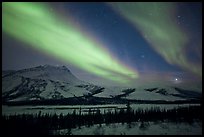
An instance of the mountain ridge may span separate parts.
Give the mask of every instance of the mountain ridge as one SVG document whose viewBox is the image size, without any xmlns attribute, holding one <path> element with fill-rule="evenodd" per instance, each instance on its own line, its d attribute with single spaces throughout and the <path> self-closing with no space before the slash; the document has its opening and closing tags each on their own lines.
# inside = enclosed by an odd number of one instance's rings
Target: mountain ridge
<svg viewBox="0 0 204 137">
<path fill-rule="evenodd" d="M 3 102 L 16 102 L 29 101 L 62 100 L 66 100 L 66 99 L 74 101 L 78 100 L 78 102 L 86 102 L 109 103 L 117 103 L 130 101 L 135 102 L 139 100 L 150 101 L 183 101 L 195 99 L 196 100 L 201 100 L 201 94 L 194 91 L 183 89 L 176 87 L 163 87 L 161 86 L 137 88 L 137 87 L 133 88 L 125 87 L 121 88 L 117 87 L 104 87 L 96 85 L 86 82 L 82 81 L 74 76 L 69 69 L 65 66 L 40 65 L 41 66 L 14 71 L 12 71 L 6 75 L 2 76 L 2 96 Z"/>
</svg>

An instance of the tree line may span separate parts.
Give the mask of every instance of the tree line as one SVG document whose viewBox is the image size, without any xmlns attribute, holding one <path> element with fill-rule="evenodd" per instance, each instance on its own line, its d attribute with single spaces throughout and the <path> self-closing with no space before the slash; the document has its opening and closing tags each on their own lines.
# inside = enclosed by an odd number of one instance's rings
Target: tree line
<svg viewBox="0 0 204 137">
<path fill-rule="evenodd" d="M 160 109 L 159 107 L 148 109 L 139 109 L 133 110 L 128 103 L 126 109 L 120 109 L 119 112 L 116 108 L 114 111 L 105 111 L 102 114 L 99 108 L 97 111 L 91 111 L 91 109 L 86 113 L 81 113 L 81 108 L 78 114 L 75 109 L 71 114 L 64 115 L 62 114 L 58 115 L 56 114 L 42 114 L 41 111 L 37 114 L 24 114 L 6 115 L 2 115 L 2 120 L 3 126 L 2 131 L 6 134 L 23 135 L 27 135 L 52 134 L 52 130 L 77 128 L 81 128 L 81 126 L 85 126 L 89 127 L 95 124 L 99 124 L 100 126 L 104 123 L 107 125 L 113 123 L 123 123 L 121 124 L 135 122 L 141 121 L 139 122 L 152 121 L 161 121 L 180 122 L 184 122 L 193 123 L 194 119 L 202 120 L 201 106 L 193 106 L 185 107 L 170 109 Z"/>
</svg>

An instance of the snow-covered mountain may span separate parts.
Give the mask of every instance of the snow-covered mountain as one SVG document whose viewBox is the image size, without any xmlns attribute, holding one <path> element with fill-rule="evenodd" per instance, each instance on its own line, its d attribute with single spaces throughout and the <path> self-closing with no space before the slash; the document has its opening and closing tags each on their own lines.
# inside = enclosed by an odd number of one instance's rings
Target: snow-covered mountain
<svg viewBox="0 0 204 137">
<path fill-rule="evenodd" d="M 13 71 L 2 76 L 2 97 L 8 101 L 14 101 L 31 100 L 52 99 L 68 98 L 73 97 L 78 97 L 94 93 L 94 91 L 100 89 L 101 87 L 81 81 L 72 74 L 69 69 L 64 66 L 59 66 L 43 65 L 45 66 L 40 66 L 32 68 L 25 69 L 17 71 Z"/>
<path fill-rule="evenodd" d="M 116 98 L 118 98 L 119 97 L 123 99 L 134 100 L 146 100 L 155 101 L 160 100 L 171 101 L 184 100 L 197 99 L 201 99 L 202 95 L 201 92 L 197 91 L 190 90 L 181 88 L 180 87 L 168 86 L 154 85 L 156 86 L 148 87 L 144 87 L 126 88 L 117 88 L 119 87 L 106 88 L 101 92 L 97 94 L 93 95 L 96 97 Z"/>
<path fill-rule="evenodd" d="M 7 71 L 2 72 L 2 97 L 5 102 L 28 101 L 33 101 L 40 100 L 38 101 L 49 100 L 72 99 L 70 102 L 74 101 L 83 102 L 90 102 L 101 103 L 107 102 L 111 103 L 132 100 L 158 101 L 163 100 L 168 101 L 189 100 L 196 99 L 200 100 L 203 92 L 198 92 L 187 88 L 177 87 L 174 85 L 171 86 L 158 84 L 134 87 L 111 87 L 99 86 L 91 84 L 87 82 L 82 81 L 75 77 L 67 67 L 63 66 L 57 66 L 45 65 L 31 68 L 14 71 Z"/>
<path fill-rule="evenodd" d="M 2 71 L 2 77 L 10 73 L 15 72 L 15 70 L 4 70 L 6 71 Z"/>
</svg>

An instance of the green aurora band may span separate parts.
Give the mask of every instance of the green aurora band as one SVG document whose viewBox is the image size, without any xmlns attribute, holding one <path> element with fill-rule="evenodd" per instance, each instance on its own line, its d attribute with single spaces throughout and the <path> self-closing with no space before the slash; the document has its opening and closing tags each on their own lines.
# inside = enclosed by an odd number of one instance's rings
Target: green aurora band
<svg viewBox="0 0 204 137">
<path fill-rule="evenodd" d="M 118 83 L 122 83 L 126 84 L 131 80 L 139 77 L 137 71 L 125 65 L 120 62 L 109 53 L 107 49 L 104 48 L 102 44 L 95 39 L 88 35 L 88 36 L 78 28 L 72 24 L 72 21 L 68 18 L 66 21 L 62 19 L 50 12 L 50 6 L 44 3 L 27 3 L 19 2 L 15 3 L 3 2 L 2 5 L 2 27 L 4 32 L 17 39 L 23 42 L 27 43 L 27 45 L 40 51 L 66 62 L 70 63 L 75 66 L 79 68 L 88 72 L 104 78 L 108 80 L 114 81 Z"/>
<path fill-rule="evenodd" d="M 198 64 L 195 64 L 189 61 L 185 52 L 185 48 L 187 48 L 187 44 L 189 39 L 189 37 L 184 30 L 182 30 L 180 26 L 174 21 L 176 9 L 174 3 L 166 2 L 147 2 L 149 3 L 141 2 L 114 2 L 112 3 L 108 3 L 115 11 L 119 13 L 125 18 L 133 24 L 137 30 L 139 30 L 142 35 L 146 40 L 168 63 L 173 64 L 179 66 L 184 69 L 188 70 L 200 77 L 202 77 L 202 66 Z"/>
</svg>

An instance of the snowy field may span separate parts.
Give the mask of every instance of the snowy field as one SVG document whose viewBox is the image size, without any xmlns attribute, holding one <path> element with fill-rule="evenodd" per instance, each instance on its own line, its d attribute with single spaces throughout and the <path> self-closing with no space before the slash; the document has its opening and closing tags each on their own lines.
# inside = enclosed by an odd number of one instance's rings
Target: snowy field
<svg viewBox="0 0 204 137">
<path fill-rule="evenodd" d="M 40 110 L 41 112 L 41 114 L 49 113 L 50 114 L 61 114 L 61 113 L 65 115 L 69 113 L 72 113 L 74 109 L 77 112 L 75 113 L 79 113 L 80 107 L 82 113 L 88 113 L 89 109 L 93 110 L 94 111 L 98 109 L 100 109 L 101 113 L 104 113 L 104 111 L 115 111 L 115 109 L 119 111 L 122 108 L 126 108 L 126 104 L 111 104 L 109 105 L 62 105 L 56 106 L 58 105 L 52 106 L 7 106 L 3 105 L 2 108 L 2 115 L 6 115 L 23 114 L 35 114 L 39 113 Z M 161 109 L 171 109 L 180 107 L 195 106 L 195 105 L 198 106 L 201 104 L 131 104 L 130 107 L 135 110 L 139 108 L 144 109 L 149 109 L 153 107 L 158 107 Z"/>
<path fill-rule="evenodd" d="M 107 124 L 95 125 L 90 127 L 84 126 L 80 128 L 82 129 L 77 128 L 69 130 L 70 129 L 65 129 L 52 132 L 56 135 L 202 135 L 202 122 L 198 121 L 195 121 L 191 124 L 182 122 L 182 123 L 164 122 L 144 122 L 143 124 L 140 122 L 132 122 L 131 124 L 127 124 L 117 123 L 106 125 Z"/>
</svg>

